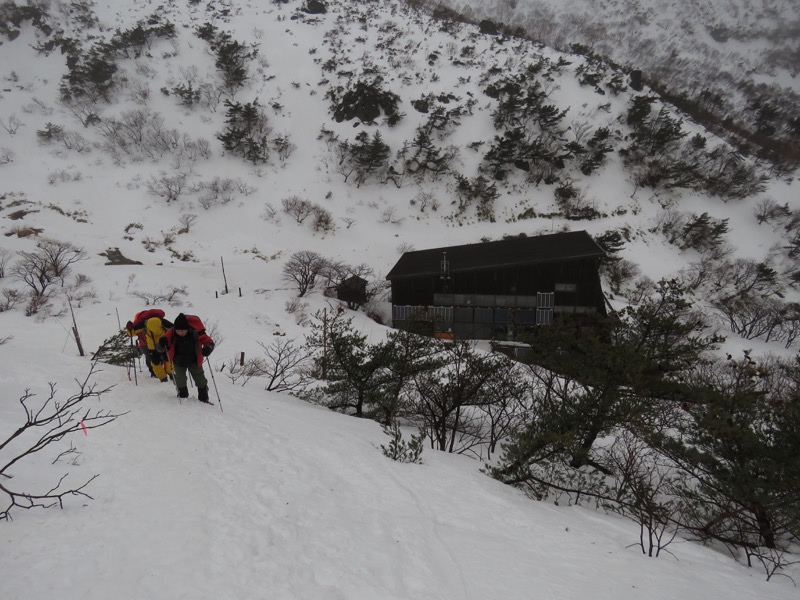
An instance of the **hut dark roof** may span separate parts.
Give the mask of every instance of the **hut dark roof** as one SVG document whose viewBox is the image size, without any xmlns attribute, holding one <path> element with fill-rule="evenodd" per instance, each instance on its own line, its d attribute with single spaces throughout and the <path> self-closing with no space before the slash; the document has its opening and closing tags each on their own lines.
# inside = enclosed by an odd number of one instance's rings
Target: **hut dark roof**
<svg viewBox="0 0 800 600">
<path fill-rule="evenodd" d="M 604 256 L 604 252 L 585 230 L 529 237 L 429 249 L 404 253 L 385 278 L 388 279 L 439 274 L 444 251 L 446 252 L 450 273 L 546 262 L 556 262 Z"/>
</svg>

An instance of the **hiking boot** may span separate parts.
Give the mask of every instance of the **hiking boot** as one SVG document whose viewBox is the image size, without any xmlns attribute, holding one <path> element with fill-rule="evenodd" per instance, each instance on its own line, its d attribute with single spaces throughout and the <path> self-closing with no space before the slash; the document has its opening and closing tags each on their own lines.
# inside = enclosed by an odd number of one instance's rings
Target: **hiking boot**
<svg viewBox="0 0 800 600">
<path fill-rule="evenodd" d="M 187 387 L 179 387 L 178 390 L 178 397 L 181 398 L 188 398 L 189 395 Z"/>
<path fill-rule="evenodd" d="M 208 387 L 203 387 L 205 388 L 198 388 L 198 400 L 205 403 L 209 403 Z"/>
</svg>

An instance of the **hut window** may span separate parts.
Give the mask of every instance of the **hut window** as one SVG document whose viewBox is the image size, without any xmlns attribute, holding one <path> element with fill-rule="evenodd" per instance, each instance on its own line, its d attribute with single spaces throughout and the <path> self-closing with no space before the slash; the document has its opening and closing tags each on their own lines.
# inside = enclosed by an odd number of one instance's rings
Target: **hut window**
<svg viewBox="0 0 800 600">
<path fill-rule="evenodd" d="M 537 302 L 536 307 L 542 309 L 552 309 L 554 305 L 554 292 L 544 292 L 546 293 L 538 292 L 537 295 Z"/>
</svg>

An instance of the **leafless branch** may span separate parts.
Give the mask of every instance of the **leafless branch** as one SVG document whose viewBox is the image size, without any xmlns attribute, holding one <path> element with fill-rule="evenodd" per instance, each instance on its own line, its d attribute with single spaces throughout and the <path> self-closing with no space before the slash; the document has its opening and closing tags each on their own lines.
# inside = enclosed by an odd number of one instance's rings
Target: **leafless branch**
<svg viewBox="0 0 800 600">
<path fill-rule="evenodd" d="M 76 433 L 85 433 L 89 430 L 107 425 L 126 413 L 118 413 L 86 406 L 86 402 L 111 390 L 113 386 L 101 389 L 91 382 L 97 364 L 93 362 L 89 372 L 83 380 L 76 380 L 79 390 L 64 401 L 58 400 L 56 384 L 50 382 L 48 398 L 37 405 L 33 400 L 36 395 L 27 388 L 19 400 L 25 415 L 24 422 L 4 440 L 0 440 L 0 474 L 7 479 L 13 478 L 10 471 L 13 466 L 21 467 L 23 460 Z M 57 504 L 62 508 L 64 497 L 73 495 L 91 498 L 84 490 L 98 475 L 92 476 L 88 481 L 76 486 L 64 486 L 67 475 L 61 477 L 56 485 L 42 493 L 16 490 L 0 483 L 0 491 L 6 495 L 8 504 L 4 509 L 0 508 L 0 520 L 11 519 L 10 513 L 13 508 L 51 507 Z M 70 448 L 59 453 L 53 464 L 66 455 L 77 453 L 77 449 L 70 443 Z"/>
</svg>

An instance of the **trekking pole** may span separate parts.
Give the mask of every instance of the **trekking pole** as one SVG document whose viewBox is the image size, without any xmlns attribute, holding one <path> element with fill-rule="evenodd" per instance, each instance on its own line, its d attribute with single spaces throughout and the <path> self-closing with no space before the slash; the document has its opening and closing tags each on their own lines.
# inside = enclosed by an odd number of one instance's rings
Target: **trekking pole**
<svg viewBox="0 0 800 600">
<path fill-rule="evenodd" d="M 131 372 L 133 365 L 134 359 L 133 355 L 132 344 L 131 345 L 131 350 L 129 360 L 127 364 L 127 374 L 129 381 L 132 381 Z"/>
<path fill-rule="evenodd" d="M 133 336 L 130 338 L 131 348 L 131 362 L 133 369 L 135 385 L 138 386 L 138 378 L 136 368 L 136 362 L 135 364 L 136 358 L 134 352 Z M 130 382 L 130 370 L 128 376 Z"/>
<path fill-rule="evenodd" d="M 179 404 L 182 405 L 182 398 L 180 397 L 180 393 L 175 375 L 175 369 L 174 362 L 172 368 L 173 372 L 171 376 L 171 377 L 174 387 L 176 391 L 176 394 L 179 400 Z"/>
<path fill-rule="evenodd" d="M 130 382 L 131 380 L 131 366 L 134 362 L 133 352 L 131 352 L 131 360 L 128 364 L 128 369 L 127 374 Z M 118 325 L 120 332 L 123 330 L 119 314 L 118 308 L 115 308 Z M 132 337 L 131 339 L 131 346 L 132 344 Z M 135 372 L 135 366 L 134 369 Z"/>
<path fill-rule="evenodd" d="M 207 365 L 208 365 L 215 391 L 217 397 L 221 412 L 224 412 L 222 405 L 220 396 L 218 391 L 213 372 L 213 369 L 207 356 L 206 357 L 206 361 Z"/>
<path fill-rule="evenodd" d="M 175 367 L 174 362 L 170 363 L 169 359 L 169 355 L 167 349 L 162 352 L 158 350 L 158 346 L 156 346 L 156 351 L 160 352 L 164 357 L 164 362 L 163 362 L 165 373 L 167 373 L 167 377 L 170 378 L 176 391 L 176 394 L 179 400 L 179 404 L 182 405 L 182 398 L 181 398 L 175 374 Z M 171 374 L 167 372 L 167 367 L 168 363 L 172 365 L 172 372 Z"/>
</svg>

